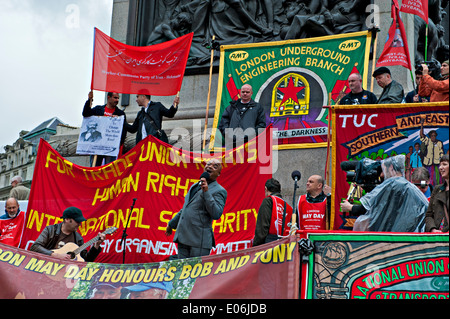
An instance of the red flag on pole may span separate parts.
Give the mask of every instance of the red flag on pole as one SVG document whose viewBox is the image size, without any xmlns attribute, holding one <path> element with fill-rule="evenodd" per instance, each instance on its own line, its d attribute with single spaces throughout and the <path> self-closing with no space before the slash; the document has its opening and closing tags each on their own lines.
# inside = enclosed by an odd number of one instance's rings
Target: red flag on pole
<svg viewBox="0 0 450 319">
<path fill-rule="evenodd" d="M 389 30 L 388 34 L 388 38 L 385 44 L 385 46 L 377 62 L 376 67 L 396 65 L 400 65 L 412 71 L 412 66 L 408 47 L 405 29 L 402 21 L 400 17 L 400 12 L 397 6 L 395 6 L 395 1 L 392 10 L 393 22 Z"/>
<path fill-rule="evenodd" d="M 401 6 L 400 11 L 416 15 L 420 17 L 424 20 L 427 25 L 428 23 L 428 0 L 403 0 Z"/>
<path fill-rule="evenodd" d="M 173 40 L 150 46 L 141 47 L 126 45 L 111 38 L 96 28 L 95 27 L 94 46 L 94 55 L 91 88 L 91 90 L 95 90 L 128 94 L 141 94 L 161 96 L 168 96 L 177 94 L 180 90 L 188 58 L 193 37 L 193 33 L 188 34 Z"/>
</svg>

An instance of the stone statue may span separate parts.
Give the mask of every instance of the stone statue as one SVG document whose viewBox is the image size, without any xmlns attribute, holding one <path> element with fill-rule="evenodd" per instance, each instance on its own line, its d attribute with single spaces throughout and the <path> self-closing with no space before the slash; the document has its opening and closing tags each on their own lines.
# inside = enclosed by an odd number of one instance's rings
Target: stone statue
<svg viewBox="0 0 450 319">
<path fill-rule="evenodd" d="M 416 16 L 414 17 L 415 37 L 416 40 L 415 45 L 415 66 L 419 65 L 425 61 L 425 48 L 427 48 L 427 61 L 436 61 L 441 62 L 449 59 L 449 46 L 445 42 L 445 34 L 446 32 L 441 24 L 447 14 L 445 10 L 448 5 L 449 0 L 429 0 L 428 38 L 428 42 L 427 45 L 425 44 L 426 24 L 420 17 Z"/>
<path fill-rule="evenodd" d="M 192 68 L 208 66 L 210 59 L 210 43 L 213 36 L 220 45 L 251 43 L 322 36 L 366 30 L 367 7 L 374 0 L 214 0 L 156 0 L 142 5 L 140 10 L 145 11 L 139 16 L 148 21 L 137 21 L 140 26 L 138 38 L 145 42 L 136 45 L 150 45 L 169 40 L 194 31 L 194 37 L 188 62 L 188 69 Z M 445 11 L 449 0 L 429 0 L 429 15 L 428 60 L 435 59 L 442 60 L 441 56 L 448 56 L 448 47 L 442 35 L 449 32 L 444 30 L 441 24 L 446 15 Z M 425 23 L 415 16 L 416 62 L 424 60 L 424 34 Z M 216 49 L 215 58 L 217 65 L 220 55 Z"/>
</svg>

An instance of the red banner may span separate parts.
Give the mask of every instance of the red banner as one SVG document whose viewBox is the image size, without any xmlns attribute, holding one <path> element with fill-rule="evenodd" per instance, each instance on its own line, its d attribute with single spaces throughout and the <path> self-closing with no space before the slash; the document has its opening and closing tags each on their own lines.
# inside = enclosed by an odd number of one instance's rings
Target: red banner
<svg viewBox="0 0 450 319">
<path fill-rule="evenodd" d="M 180 91 L 193 36 L 193 32 L 179 38 L 164 43 L 143 47 L 139 47 L 127 45 L 117 41 L 111 38 L 96 28 L 95 27 L 94 46 L 94 54 L 91 89 L 96 90 L 129 94 L 141 94 L 163 96 L 175 95 Z"/>
<path fill-rule="evenodd" d="M 46 226 L 61 222 L 62 213 L 67 207 L 75 206 L 81 209 L 87 221 L 82 223 L 79 230 L 85 242 L 106 229 L 117 226 L 118 230 L 114 235 L 108 236 L 102 245 L 103 251 L 97 259 L 98 262 L 121 263 L 123 248 L 121 241 L 121 236 L 126 224 L 134 198 L 137 199 L 130 217 L 126 247 L 126 263 L 152 262 L 166 260 L 172 255 L 177 253 L 177 247 L 172 241 L 174 236 L 166 237 L 165 232 L 167 224 L 182 207 L 189 188 L 199 180 L 209 155 L 187 152 L 163 143 L 150 136 L 116 161 L 103 167 L 86 168 L 78 166 L 64 159 L 45 141 L 41 140 L 34 170 L 33 185 L 28 207 L 28 215 L 21 247 L 28 249 Z M 226 204 L 221 218 L 213 222 L 216 244 L 213 254 L 234 251 L 250 247 L 250 241 L 253 237 L 258 209 L 264 197 L 264 187 L 266 180 L 272 177 L 272 133 L 269 127 L 265 132 L 239 148 L 210 156 L 221 159 L 223 166 L 221 174 L 217 180 L 228 192 Z"/>
<path fill-rule="evenodd" d="M 400 65 L 412 71 L 412 66 L 408 47 L 406 34 L 404 26 L 400 16 L 400 13 L 397 7 L 393 5 L 392 8 L 392 13 L 393 21 L 388 33 L 388 38 L 384 48 L 377 62 L 376 67 Z"/>
<path fill-rule="evenodd" d="M 428 0 L 403 0 L 401 6 L 400 11 L 416 15 L 420 17 L 424 20 L 427 25 L 428 23 Z"/>
<path fill-rule="evenodd" d="M 242 251 L 214 256 L 200 257 L 149 264 L 130 264 L 126 265 L 114 264 L 83 263 L 71 261 L 65 261 L 48 256 L 0 244 L 0 299 L 133 299 L 139 297 L 145 299 L 216 299 L 222 298 L 245 299 L 293 299 L 298 298 L 299 286 L 299 255 L 296 235 L 273 242 Z M 240 307 L 236 309 L 222 309 L 221 312 L 236 313 L 249 313 L 250 309 Z M 253 313 L 264 313 L 268 309 L 263 309 L 252 308 Z"/>
</svg>

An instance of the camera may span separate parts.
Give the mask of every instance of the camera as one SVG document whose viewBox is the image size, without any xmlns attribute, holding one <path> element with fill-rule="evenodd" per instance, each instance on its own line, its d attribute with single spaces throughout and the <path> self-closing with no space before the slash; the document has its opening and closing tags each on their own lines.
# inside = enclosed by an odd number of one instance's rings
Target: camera
<svg viewBox="0 0 450 319">
<path fill-rule="evenodd" d="M 342 170 L 346 172 L 347 176 L 346 178 L 347 182 L 355 183 L 363 188 L 367 193 L 374 189 L 377 185 L 382 183 L 381 172 L 382 174 L 381 161 L 376 161 L 366 158 L 359 161 L 343 161 L 340 165 Z"/>
</svg>

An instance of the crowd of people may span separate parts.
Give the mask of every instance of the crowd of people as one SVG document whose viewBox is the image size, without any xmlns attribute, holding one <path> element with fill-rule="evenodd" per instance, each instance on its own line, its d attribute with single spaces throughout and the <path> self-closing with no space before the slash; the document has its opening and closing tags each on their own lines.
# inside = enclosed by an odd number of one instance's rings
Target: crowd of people
<svg viewBox="0 0 450 319">
<path fill-rule="evenodd" d="M 354 205 L 345 200 L 341 205 L 341 210 L 359 216 L 353 230 L 411 232 L 449 232 L 448 214 L 449 198 L 449 156 L 436 150 L 436 132 L 429 132 L 428 137 L 423 133 L 423 122 L 420 133 L 421 141 L 430 148 L 429 153 L 434 155 L 432 159 L 419 158 L 412 147 L 406 161 L 405 155 L 391 157 L 382 161 L 383 182 L 361 198 L 361 205 Z M 258 212 L 253 242 L 254 247 L 288 235 L 296 220 L 299 230 L 326 230 L 330 215 L 331 199 L 331 187 L 326 185 L 323 177 L 315 174 L 309 177 L 306 184 L 306 194 L 301 195 L 293 207 L 283 199 L 281 185 L 277 179 L 269 179 L 265 185 L 265 195 Z M 222 169 L 222 163 L 214 158 L 205 165 L 205 176 L 189 190 L 182 208 L 168 224 L 165 235 L 169 236 L 176 230 L 174 240 L 178 245 L 178 259 L 208 255 L 215 245 L 212 222 L 221 218 L 227 198 L 227 191 L 217 181 Z M 449 71 L 448 61 L 444 61 L 441 68 L 441 78 L 436 80 L 429 75 L 427 65 L 422 65 L 422 74 L 416 73 L 417 89 L 405 96 L 403 87 L 393 79 L 389 68 L 381 67 L 373 72 L 373 77 L 383 90 L 379 98 L 362 87 L 362 76 L 355 72 L 348 77 L 350 92 L 339 99 L 340 105 L 361 104 L 384 104 L 388 103 L 448 101 Z M 224 136 L 229 128 L 233 130 L 233 146 L 244 143 L 261 128 L 266 126 L 263 106 L 252 99 L 253 91 L 251 85 L 245 84 L 240 91 L 240 99 L 231 102 L 224 112 L 218 128 Z M 132 125 L 124 121 L 120 144 L 122 148 L 127 132 L 136 134 L 136 144 L 150 134 L 167 143 L 167 137 L 162 129 L 163 117 L 173 118 L 177 112 L 180 99 L 176 96 L 171 107 L 167 108 L 159 102 L 152 101 L 150 95 L 137 95 L 136 102 L 141 108 Z M 59 254 L 54 250 L 70 241 L 82 246 L 83 239 L 77 230 L 85 219 L 80 209 L 70 206 L 63 213 L 61 223 L 46 227 L 32 246 L 30 250 L 64 259 L 69 258 L 67 254 Z M 108 93 L 106 104 L 92 107 L 93 96 L 91 91 L 82 111 L 83 117 L 98 116 L 126 116 L 118 107 L 119 93 Z M 20 176 L 12 179 L 11 197 L 6 202 L 5 214 L 0 220 L 12 219 L 20 214 L 19 200 L 28 198 L 30 190 L 21 185 Z M 87 251 L 81 252 L 85 261 L 94 261 L 101 250 L 101 245 L 105 238 L 104 234 L 99 234 L 97 242 Z M 115 157 L 99 156 L 90 160 L 93 167 L 113 162 Z M 443 182 L 432 189 L 429 182 L 437 174 Z M 236 129 L 241 129 L 244 135 L 236 134 Z M 414 145 L 417 153 L 420 146 Z"/>
<path fill-rule="evenodd" d="M 440 77 L 436 79 L 431 76 L 427 64 L 422 64 L 415 70 L 415 82 L 416 86 L 414 90 L 405 95 L 403 86 L 392 78 L 390 69 L 386 67 L 381 67 L 375 70 L 372 75 L 382 90 L 381 94 L 378 98 L 371 92 L 362 87 L 362 76 L 358 73 L 353 73 L 349 76 L 348 81 L 350 92 L 345 96 L 338 98 L 340 105 L 377 104 L 410 103 L 421 103 L 449 101 L 449 61 L 447 60 L 441 64 L 440 73 Z"/>
</svg>

